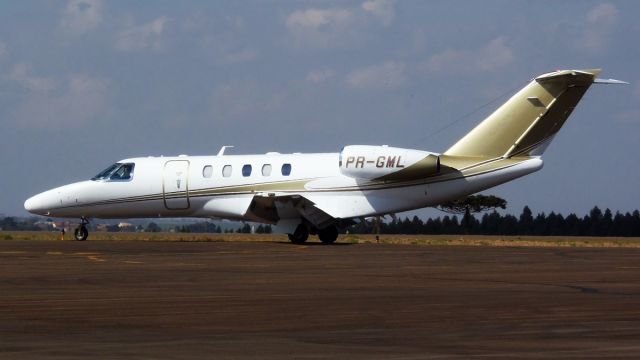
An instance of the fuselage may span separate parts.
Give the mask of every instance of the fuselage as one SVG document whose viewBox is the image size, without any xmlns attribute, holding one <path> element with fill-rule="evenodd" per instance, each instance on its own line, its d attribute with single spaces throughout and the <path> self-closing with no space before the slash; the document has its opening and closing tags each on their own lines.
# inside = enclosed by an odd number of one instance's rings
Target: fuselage
<svg viewBox="0 0 640 360">
<path fill-rule="evenodd" d="M 127 165 L 133 169 L 127 179 L 112 176 L 79 182 L 52 189 L 32 197 L 25 202 L 25 208 L 30 212 L 53 217 L 111 218 L 186 217 L 220 218 L 275 223 L 256 214 L 249 209 L 254 197 L 271 197 L 300 196 L 307 198 L 333 217 L 344 219 L 390 213 L 420 208 L 473 193 L 535 171 L 543 165 L 539 158 L 511 160 L 500 159 L 468 164 L 454 172 L 445 172 L 424 178 L 390 181 L 378 181 L 344 176 L 340 170 L 340 153 L 294 154 L 280 154 L 271 153 L 258 155 L 151 157 L 123 159 L 114 168 Z M 299 218 L 301 214 L 281 206 L 278 219 Z"/>
</svg>

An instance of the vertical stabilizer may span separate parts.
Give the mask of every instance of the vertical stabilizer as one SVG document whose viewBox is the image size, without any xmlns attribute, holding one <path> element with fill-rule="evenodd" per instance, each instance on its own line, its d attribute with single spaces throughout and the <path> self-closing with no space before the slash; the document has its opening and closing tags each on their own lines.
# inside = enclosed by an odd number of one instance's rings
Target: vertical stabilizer
<svg viewBox="0 0 640 360">
<path fill-rule="evenodd" d="M 458 156 L 491 157 L 534 156 L 541 155 L 554 136 L 559 130 L 600 72 L 599 68 L 588 70 L 563 70 L 541 75 L 533 80 L 444 153 L 446 155 Z"/>
</svg>

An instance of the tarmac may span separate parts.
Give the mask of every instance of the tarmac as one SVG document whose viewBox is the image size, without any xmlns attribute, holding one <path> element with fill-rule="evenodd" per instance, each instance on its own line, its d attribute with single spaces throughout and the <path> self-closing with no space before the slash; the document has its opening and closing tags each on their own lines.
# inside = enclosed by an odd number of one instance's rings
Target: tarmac
<svg viewBox="0 0 640 360">
<path fill-rule="evenodd" d="M 27 241 L 0 240 L 0 359 L 159 358 L 165 359 L 206 358 L 365 358 L 369 359 L 568 358 L 583 359 L 622 358 L 637 359 L 640 355 L 640 249 L 429 246 L 373 244 L 297 245 L 275 242 Z"/>
</svg>

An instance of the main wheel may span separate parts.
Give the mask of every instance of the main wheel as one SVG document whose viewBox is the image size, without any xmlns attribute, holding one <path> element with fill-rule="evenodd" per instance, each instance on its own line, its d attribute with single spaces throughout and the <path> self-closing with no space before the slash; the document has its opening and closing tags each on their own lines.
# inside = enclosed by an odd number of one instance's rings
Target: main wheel
<svg viewBox="0 0 640 360">
<path fill-rule="evenodd" d="M 82 241 L 86 240 L 88 236 L 88 232 L 87 228 L 83 225 L 81 225 L 81 226 L 75 229 L 74 235 L 76 240 L 78 241 Z"/>
<path fill-rule="evenodd" d="M 306 225 L 301 223 L 296 228 L 293 234 L 288 234 L 289 239 L 292 243 L 297 244 L 301 244 L 305 242 L 308 238 L 309 234 L 309 230 L 307 226 Z"/>
<path fill-rule="evenodd" d="M 327 227 L 318 231 L 318 236 L 322 243 L 325 244 L 330 244 L 334 243 L 337 239 L 338 235 L 338 230 L 336 226 L 329 226 Z"/>
</svg>

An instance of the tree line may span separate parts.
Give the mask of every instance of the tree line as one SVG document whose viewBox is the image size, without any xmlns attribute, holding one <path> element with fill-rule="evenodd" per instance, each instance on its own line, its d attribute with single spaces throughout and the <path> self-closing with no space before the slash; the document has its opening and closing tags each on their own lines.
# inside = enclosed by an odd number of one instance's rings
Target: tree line
<svg viewBox="0 0 640 360">
<path fill-rule="evenodd" d="M 597 206 L 591 209 L 589 213 L 582 217 L 572 213 L 566 216 L 553 212 L 546 214 L 542 212 L 534 216 L 530 208 L 526 205 L 518 217 L 510 214 L 501 214 L 495 211 L 483 214 L 480 219 L 467 213 L 459 217 L 457 215 L 432 218 L 428 218 L 424 221 L 417 216 L 412 218 L 394 219 L 389 222 L 379 222 L 379 230 L 380 234 L 465 234 L 488 235 L 525 235 L 548 236 L 612 236 L 625 237 L 640 236 L 640 214 L 639 210 L 623 213 L 617 211 L 614 215 L 608 207 L 604 212 Z M 348 231 L 350 233 L 367 234 L 376 233 L 376 222 L 374 218 L 352 226 Z"/>
<path fill-rule="evenodd" d="M 103 231 L 110 232 L 157 232 L 168 231 L 188 233 L 250 233 L 267 234 L 272 232 L 272 225 L 260 224 L 251 225 L 247 223 L 236 224 L 237 226 L 228 226 L 224 227 L 209 221 L 201 221 L 193 223 L 182 225 L 161 226 L 154 222 L 147 223 L 146 226 L 141 225 L 131 226 L 120 228 L 118 224 L 111 224 L 102 226 Z M 9 231 L 38 231 L 47 230 L 51 231 L 56 230 L 53 226 L 53 221 L 50 219 L 44 223 L 41 218 L 33 217 L 26 218 L 8 217 L 0 217 L 0 230 Z M 99 226 L 91 222 L 88 226 L 91 231 L 98 231 Z"/>
<path fill-rule="evenodd" d="M 370 234 L 378 232 L 382 234 L 467 234 L 490 235 L 526 235 L 549 236 L 599 236 L 640 237 L 640 210 L 622 213 L 618 211 L 614 213 L 608 208 L 603 211 L 595 205 L 585 216 L 580 217 L 573 213 L 566 216 L 555 212 L 533 214 L 529 207 L 525 206 L 519 216 L 499 213 L 495 210 L 484 214 L 479 218 L 466 211 L 461 215 L 448 215 L 423 219 L 417 216 L 393 219 L 389 221 L 380 221 L 377 225 L 375 219 L 366 220 L 347 228 L 344 232 L 359 234 Z M 170 230 L 177 232 L 208 233 L 249 233 L 253 232 L 258 233 L 272 233 L 271 225 L 257 224 L 253 226 L 245 223 L 236 228 L 222 227 L 211 222 L 204 221 L 191 224 L 176 226 Z M 0 219 L 0 230 L 10 231 L 17 230 L 42 230 L 36 224 L 39 218 L 26 218 L 4 217 Z M 156 232 L 169 230 L 151 222 L 146 227 L 138 226 L 136 231 Z M 113 225 L 107 231 L 119 231 L 117 225 Z"/>
<path fill-rule="evenodd" d="M 179 226 L 175 226 L 174 230 L 175 232 L 190 233 L 245 233 L 268 234 L 272 233 L 271 225 L 259 224 L 253 227 L 247 223 L 235 229 L 229 227 L 225 228 L 209 222 L 199 222 L 191 224 Z M 146 232 L 157 232 L 161 230 L 158 225 L 154 223 L 150 223 L 147 227 Z"/>
</svg>

